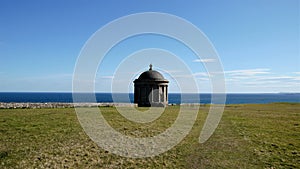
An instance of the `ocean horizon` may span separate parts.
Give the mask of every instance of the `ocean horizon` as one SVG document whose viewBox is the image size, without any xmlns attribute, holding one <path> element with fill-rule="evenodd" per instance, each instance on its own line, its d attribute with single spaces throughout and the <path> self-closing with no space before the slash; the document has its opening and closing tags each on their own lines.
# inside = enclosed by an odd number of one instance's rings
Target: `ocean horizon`
<svg viewBox="0 0 300 169">
<path fill-rule="evenodd" d="M 0 102 L 8 103 L 12 102 L 19 103 L 23 102 L 30 103 L 47 103 L 51 102 L 72 103 L 73 101 L 73 94 L 70 92 L 0 92 Z M 280 102 L 300 103 L 300 93 L 226 93 L 226 104 L 262 104 Z M 76 95 L 78 94 L 81 99 L 79 102 L 96 102 L 92 98 L 96 98 L 97 103 L 133 103 L 133 93 L 114 93 L 114 98 L 112 93 L 98 93 L 75 93 Z M 169 93 L 168 96 L 169 104 L 194 103 L 207 104 L 211 103 L 211 93 Z"/>
</svg>

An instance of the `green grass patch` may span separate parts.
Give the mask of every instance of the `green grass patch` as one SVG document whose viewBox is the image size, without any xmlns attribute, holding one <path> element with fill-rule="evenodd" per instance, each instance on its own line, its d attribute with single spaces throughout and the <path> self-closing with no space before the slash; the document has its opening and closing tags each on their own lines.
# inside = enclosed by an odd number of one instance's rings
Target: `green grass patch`
<svg viewBox="0 0 300 169">
<path fill-rule="evenodd" d="M 112 154 L 97 146 L 84 132 L 77 119 L 75 110 L 71 108 L 59 109 L 0 109 L 0 168 L 300 168 L 300 104 L 277 103 L 271 104 L 227 105 L 220 123 L 212 137 L 206 143 L 198 144 L 198 138 L 210 106 L 201 106 L 194 126 L 187 137 L 179 144 L 172 149 L 156 157 L 136 159 L 122 157 Z M 143 124 L 132 122 L 120 115 L 114 107 L 100 107 L 101 111 L 110 125 L 123 134 L 135 137 L 147 137 L 156 135 L 162 132 L 172 125 L 178 114 L 179 106 L 169 106 L 160 118 L 152 122 Z M 144 112 L 148 108 L 138 108 Z"/>
</svg>

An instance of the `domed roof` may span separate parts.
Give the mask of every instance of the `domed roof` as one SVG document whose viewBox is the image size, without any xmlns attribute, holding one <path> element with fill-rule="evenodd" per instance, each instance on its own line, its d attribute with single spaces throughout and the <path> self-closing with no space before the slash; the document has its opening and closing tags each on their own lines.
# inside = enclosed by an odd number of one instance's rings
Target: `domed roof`
<svg viewBox="0 0 300 169">
<path fill-rule="evenodd" d="M 138 79 L 141 80 L 165 80 L 162 74 L 157 71 L 153 70 L 152 71 L 152 66 L 150 63 L 150 67 L 149 70 L 144 72 L 140 75 Z"/>
<path fill-rule="evenodd" d="M 164 80 L 164 77 L 158 72 L 154 70 L 149 70 L 144 72 L 139 76 L 139 78 L 137 79 L 144 80 Z"/>
</svg>

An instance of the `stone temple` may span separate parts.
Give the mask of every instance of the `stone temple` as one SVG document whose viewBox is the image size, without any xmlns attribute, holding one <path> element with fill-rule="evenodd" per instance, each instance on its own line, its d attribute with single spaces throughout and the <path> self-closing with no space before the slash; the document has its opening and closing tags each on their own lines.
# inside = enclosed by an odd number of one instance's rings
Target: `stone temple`
<svg viewBox="0 0 300 169">
<path fill-rule="evenodd" d="M 142 73 L 139 77 L 139 78 L 134 80 L 134 103 L 137 103 L 139 107 L 166 107 L 168 104 L 168 85 L 169 81 L 165 79 L 164 78 L 162 74 L 157 71 L 153 70 L 152 71 L 152 66 L 150 63 L 150 67 L 149 70 Z"/>
</svg>

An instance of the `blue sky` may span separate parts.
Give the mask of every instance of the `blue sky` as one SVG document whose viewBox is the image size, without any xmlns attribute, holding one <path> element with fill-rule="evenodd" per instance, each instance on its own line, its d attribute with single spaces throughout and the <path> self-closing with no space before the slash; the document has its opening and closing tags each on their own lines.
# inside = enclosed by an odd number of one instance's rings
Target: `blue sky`
<svg viewBox="0 0 300 169">
<path fill-rule="evenodd" d="M 216 49 L 223 66 L 226 79 L 226 88 L 229 93 L 291 92 L 300 92 L 300 13 L 300 4 L 298 0 L 247 0 L 241 1 L 237 0 L 183 1 L 170 0 L 164 1 L 142 1 L 138 0 L 124 1 L 66 1 L 34 1 L 30 0 L 26 1 L 5 0 L 0 2 L 0 92 L 39 91 L 62 92 L 72 91 L 72 77 L 77 58 L 83 46 L 93 33 L 108 23 L 120 17 L 141 12 L 162 12 L 178 16 L 187 20 L 199 28 L 209 39 Z M 103 92 L 110 92 L 112 81 L 114 77 L 114 71 L 122 59 L 136 50 L 154 47 L 166 49 L 179 55 L 191 69 L 194 76 L 199 86 L 199 92 L 210 92 L 210 82 L 209 77 L 202 64 L 210 60 L 199 60 L 191 56 L 190 52 L 168 38 L 148 35 L 146 36 L 130 38 L 112 50 L 99 69 L 95 79 L 96 91 Z M 171 85 L 170 92 L 179 92 L 175 85 Z M 146 71 L 148 65 L 144 65 Z"/>
</svg>

